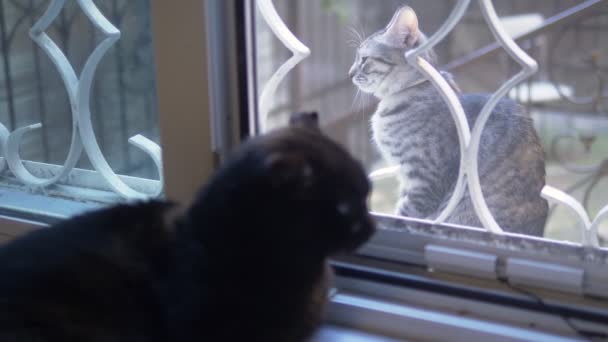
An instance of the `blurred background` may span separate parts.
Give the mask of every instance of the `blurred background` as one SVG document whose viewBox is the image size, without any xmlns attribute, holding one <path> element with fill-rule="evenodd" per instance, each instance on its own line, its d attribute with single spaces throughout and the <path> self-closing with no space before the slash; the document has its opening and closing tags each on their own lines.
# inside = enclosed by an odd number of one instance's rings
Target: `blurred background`
<svg viewBox="0 0 608 342">
<path fill-rule="evenodd" d="M 514 37 L 526 35 L 519 43 L 540 65 L 539 72 L 511 92 L 509 96 L 524 105 L 532 115 L 546 154 L 547 184 L 568 192 L 583 204 L 592 218 L 608 201 L 608 141 L 608 38 L 608 1 L 540 0 L 536 1 L 512 0 L 493 3 L 508 33 Z M 302 110 L 319 110 L 324 130 L 344 145 L 363 162 L 369 172 L 385 166 L 371 140 L 369 120 L 378 101 L 369 96 L 355 97 L 356 89 L 346 74 L 354 59 L 355 49 L 350 43 L 353 29 L 365 37 L 381 29 L 388 23 L 396 9 L 406 3 L 395 0 L 366 1 L 362 0 L 275 0 L 275 6 L 287 25 L 301 41 L 311 49 L 311 55 L 290 72 L 273 100 L 269 116 L 269 127 L 284 124 L 290 112 Z M 435 49 L 439 59 L 438 67 L 452 73 L 463 92 L 493 92 L 521 68 L 502 51 L 491 46 L 494 41 L 476 2 L 472 2 L 466 14 L 458 25 Z M 256 18 L 256 36 L 258 86 L 259 90 L 272 74 L 291 54 L 271 33 L 258 12 Z M 429 1 L 412 0 L 407 2 L 417 13 L 421 30 L 430 36 L 438 29 L 452 10 L 456 1 L 442 0 Z M 581 241 L 576 219 L 565 207 L 552 208 L 545 232 L 546 237 L 560 240 Z M 397 198 L 397 182 L 393 177 L 375 182 L 371 204 L 374 211 L 392 214 Z M 608 237 L 608 221 L 601 228 L 603 236 Z"/>
</svg>

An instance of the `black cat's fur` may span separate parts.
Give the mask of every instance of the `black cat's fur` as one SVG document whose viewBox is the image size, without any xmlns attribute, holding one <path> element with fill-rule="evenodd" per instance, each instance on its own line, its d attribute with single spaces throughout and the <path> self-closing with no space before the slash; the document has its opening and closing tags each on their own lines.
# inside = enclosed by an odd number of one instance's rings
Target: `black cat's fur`
<svg viewBox="0 0 608 342">
<path fill-rule="evenodd" d="M 304 120 L 298 120 L 293 126 L 250 140 L 214 175 L 189 208 L 183 210 L 170 203 L 159 201 L 120 205 L 79 216 L 52 227 L 29 234 L 0 248 L 0 341 L 130 341 L 302 341 L 312 333 L 319 322 L 327 288 L 327 257 L 339 252 L 352 250 L 368 239 L 374 230 L 365 204 L 370 185 L 361 166 L 341 148 Z"/>
</svg>

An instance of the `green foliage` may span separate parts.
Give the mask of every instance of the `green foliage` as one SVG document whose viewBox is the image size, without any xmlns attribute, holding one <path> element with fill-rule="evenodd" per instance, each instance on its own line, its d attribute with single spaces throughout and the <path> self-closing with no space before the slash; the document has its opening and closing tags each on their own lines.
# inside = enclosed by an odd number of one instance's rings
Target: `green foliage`
<svg viewBox="0 0 608 342">
<path fill-rule="evenodd" d="M 330 13 L 335 15 L 341 23 L 348 21 L 351 13 L 351 3 L 347 0 L 321 0 L 321 8 L 326 11 Z"/>
</svg>

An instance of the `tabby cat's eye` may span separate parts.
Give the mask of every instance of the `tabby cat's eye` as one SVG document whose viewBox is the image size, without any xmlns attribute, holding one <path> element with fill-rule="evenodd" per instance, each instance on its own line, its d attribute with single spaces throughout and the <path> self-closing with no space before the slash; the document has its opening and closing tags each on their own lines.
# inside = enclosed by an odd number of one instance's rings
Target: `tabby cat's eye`
<svg viewBox="0 0 608 342">
<path fill-rule="evenodd" d="M 395 66 L 396 64 L 389 60 L 382 58 L 377 58 L 376 60 L 381 63 L 385 64 L 389 66 Z"/>
</svg>

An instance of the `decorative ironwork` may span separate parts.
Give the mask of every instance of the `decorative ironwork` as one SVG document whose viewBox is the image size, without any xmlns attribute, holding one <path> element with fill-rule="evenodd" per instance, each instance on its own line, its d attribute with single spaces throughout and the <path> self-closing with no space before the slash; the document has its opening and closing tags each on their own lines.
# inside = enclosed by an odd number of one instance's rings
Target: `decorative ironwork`
<svg viewBox="0 0 608 342">
<path fill-rule="evenodd" d="M 596 217 L 593 222 L 591 222 L 583 206 L 576 199 L 562 191 L 550 186 L 545 186 L 541 193 L 544 198 L 560 203 L 572 210 L 577 217 L 582 234 L 581 235 L 581 242 L 583 246 L 599 247 L 599 244 L 597 230 L 599 222 L 606 216 L 608 215 L 608 206 L 605 207 Z"/>
<path fill-rule="evenodd" d="M 485 125 L 495 106 L 502 97 L 507 94 L 509 90 L 522 81 L 531 76 L 538 70 L 538 65 L 531 57 L 518 46 L 515 42 L 504 30 L 490 0 L 480 0 L 479 4 L 485 19 L 494 36 L 499 43 L 506 51 L 523 69 L 511 78 L 498 89 L 490 98 L 484 106 L 474 125 L 471 138 L 471 143 L 468 149 L 467 175 L 469 176 L 469 190 L 471 191 L 472 201 L 481 221 L 485 228 L 493 231 L 500 228 L 490 213 L 481 190 L 478 172 L 478 150 L 482 132 Z"/>
<path fill-rule="evenodd" d="M 265 132 L 269 110 L 270 98 L 275 95 L 277 88 L 288 73 L 298 64 L 303 60 L 310 55 L 310 49 L 306 46 L 292 33 L 278 14 L 272 0 L 257 0 L 258 8 L 265 21 L 278 39 L 291 51 L 293 55 L 277 69 L 264 86 L 259 99 L 259 120 L 261 132 Z"/>
<path fill-rule="evenodd" d="M 560 166 L 571 173 L 578 174 L 584 174 L 585 176 L 580 180 L 568 187 L 565 191 L 566 193 L 570 193 L 586 185 L 582 202 L 583 207 L 588 208 L 589 206 L 590 195 L 594 187 L 603 177 L 608 176 L 608 159 L 603 159 L 602 161 L 589 165 L 580 165 L 567 161 L 565 157 L 561 155 L 560 150 L 558 147 L 560 142 L 566 140 L 583 143 L 585 152 L 588 152 L 595 139 L 593 136 L 579 136 L 572 134 L 568 135 L 559 135 L 553 138 L 550 149 L 551 153 L 557 160 Z"/>
<path fill-rule="evenodd" d="M 439 91 L 444 100 L 448 106 L 453 119 L 455 121 L 460 145 L 460 163 L 459 172 L 453 195 L 448 202 L 446 207 L 437 218 L 434 222 L 444 222 L 456 207 L 458 203 L 464 195 L 466 183 L 466 149 L 470 142 L 470 129 L 463 108 L 454 91 L 445 79 L 441 76 L 439 72 L 420 56 L 427 51 L 431 49 L 443 39 L 453 28 L 460 20 L 468 7 L 470 0 L 461 0 L 455 6 L 450 15 L 436 33 L 431 36 L 428 40 L 416 49 L 408 52 L 406 55 L 408 62 L 419 70 L 422 74 L 427 76 Z"/>
<path fill-rule="evenodd" d="M 568 61 L 558 63 L 556 59 L 564 57 L 564 49 L 559 49 L 561 44 L 572 34 L 577 35 L 580 29 L 584 29 L 586 23 L 592 22 L 600 17 L 606 18 L 608 14 L 605 6 L 597 11 L 571 22 L 552 34 L 547 54 L 548 58 L 546 72 L 549 81 L 556 91 L 559 100 L 562 100 L 562 106 L 567 106 L 593 112 L 591 120 L 600 120 L 606 113 L 608 101 L 608 78 L 606 78 L 606 66 L 601 63 L 606 58 L 599 53 L 600 45 L 595 49 L 568 49 L 576 54 L 584 53 L 582 57 L 574 57 L 572 52 L 566 54 Z M 597 140 L 597 133 L 592 123 L 587 123 L 580 131 L 575 128 L 573 133 L 559 134 L 553 137 L 550 144 L 550 154 L 562 168 L 574 175 L 579 175 L 583 177 L 570 185 L 558 194 L 555 189 L 549 189 L 545 197 L 550 198 L 551 194 L 556 194 L 556 203 L 566 205 L 575 214 L 583 233 L 583 245 L 598 246 L 598 225 L 605 218 L 608 206 L 603 207 L 592 222 L 588 217 L 591 194 L 600 181 L 608 175 L 608 157 L 591 164 L 578 164 L 568 160 L 559 147 L 565 142 L 580 144 L 584 147 L 584 153 L 588 154 L 592 146 Z M 593 85 L 593 89 L 584 90 L 585 96 L 577 95 L 576 91 L 581 80 L 589 85 Z M 557 70 L 562 71 L 572 70 L 576 71 L 576 77 L 559 79 L 557 75 Z M 583 190 L 582 197 L 580 204 L 570 194 L 577 190 Z M 597 27 L 598 23 L 596 20 L 594 30 L 599 30 L 602 26 Z M 556 206 L 552 206 L 550 214 L 554 214 Z M 600 44 L 599 35 L 596 35 L 596 43 Z M 567 85 L 560 84 L 565 81 Z"/>
<path fill-rule="evenodd" d="M 77 5 L 103 37 L 88 57 L 81 72 L 78 76 L 63 50 L 45 32 L 57 18 L 66 6 L 65 0 L 52 0 L 46 11 L 30 30 L 31 39 L 38 44 L 55 66 L 61 77 L 67 91 L 72 113 L 72 135 L 70 149 L 65 162 L 60 171 L 50 178 L 41 178 L 34 175 L 27 170 L 19 154 L 19 148 L 22 136 L 31 131 L 42 127 L 41 122 L 16 129 L 12 133 L 0 123 L 1 152 L 5 159 L 0 160 L 0 170 L 7 164 L 15 177 L 25 185 L 37 188 L 45 187 L 64 179 L 74 168 L 84 150 L 95 169 L 116 193 L 127 199 L 140 199 L 160 195 L 162 191 L 162 168 L 160 148 L 157 144 L 139 134 L 130 138 L 129 143 L 141 149 L 153 159 L 161 179 L 160 186 L 152 193 L 144 193 L 134 190 L 122 180 L 112 169 L 101 151 L 93 129 L 90 106 L 93 80 L 100 62 L 109 50 L 120 38 L 120 32 L 100 11 L 92 0 L 78 0 Z"/>
</svg>

